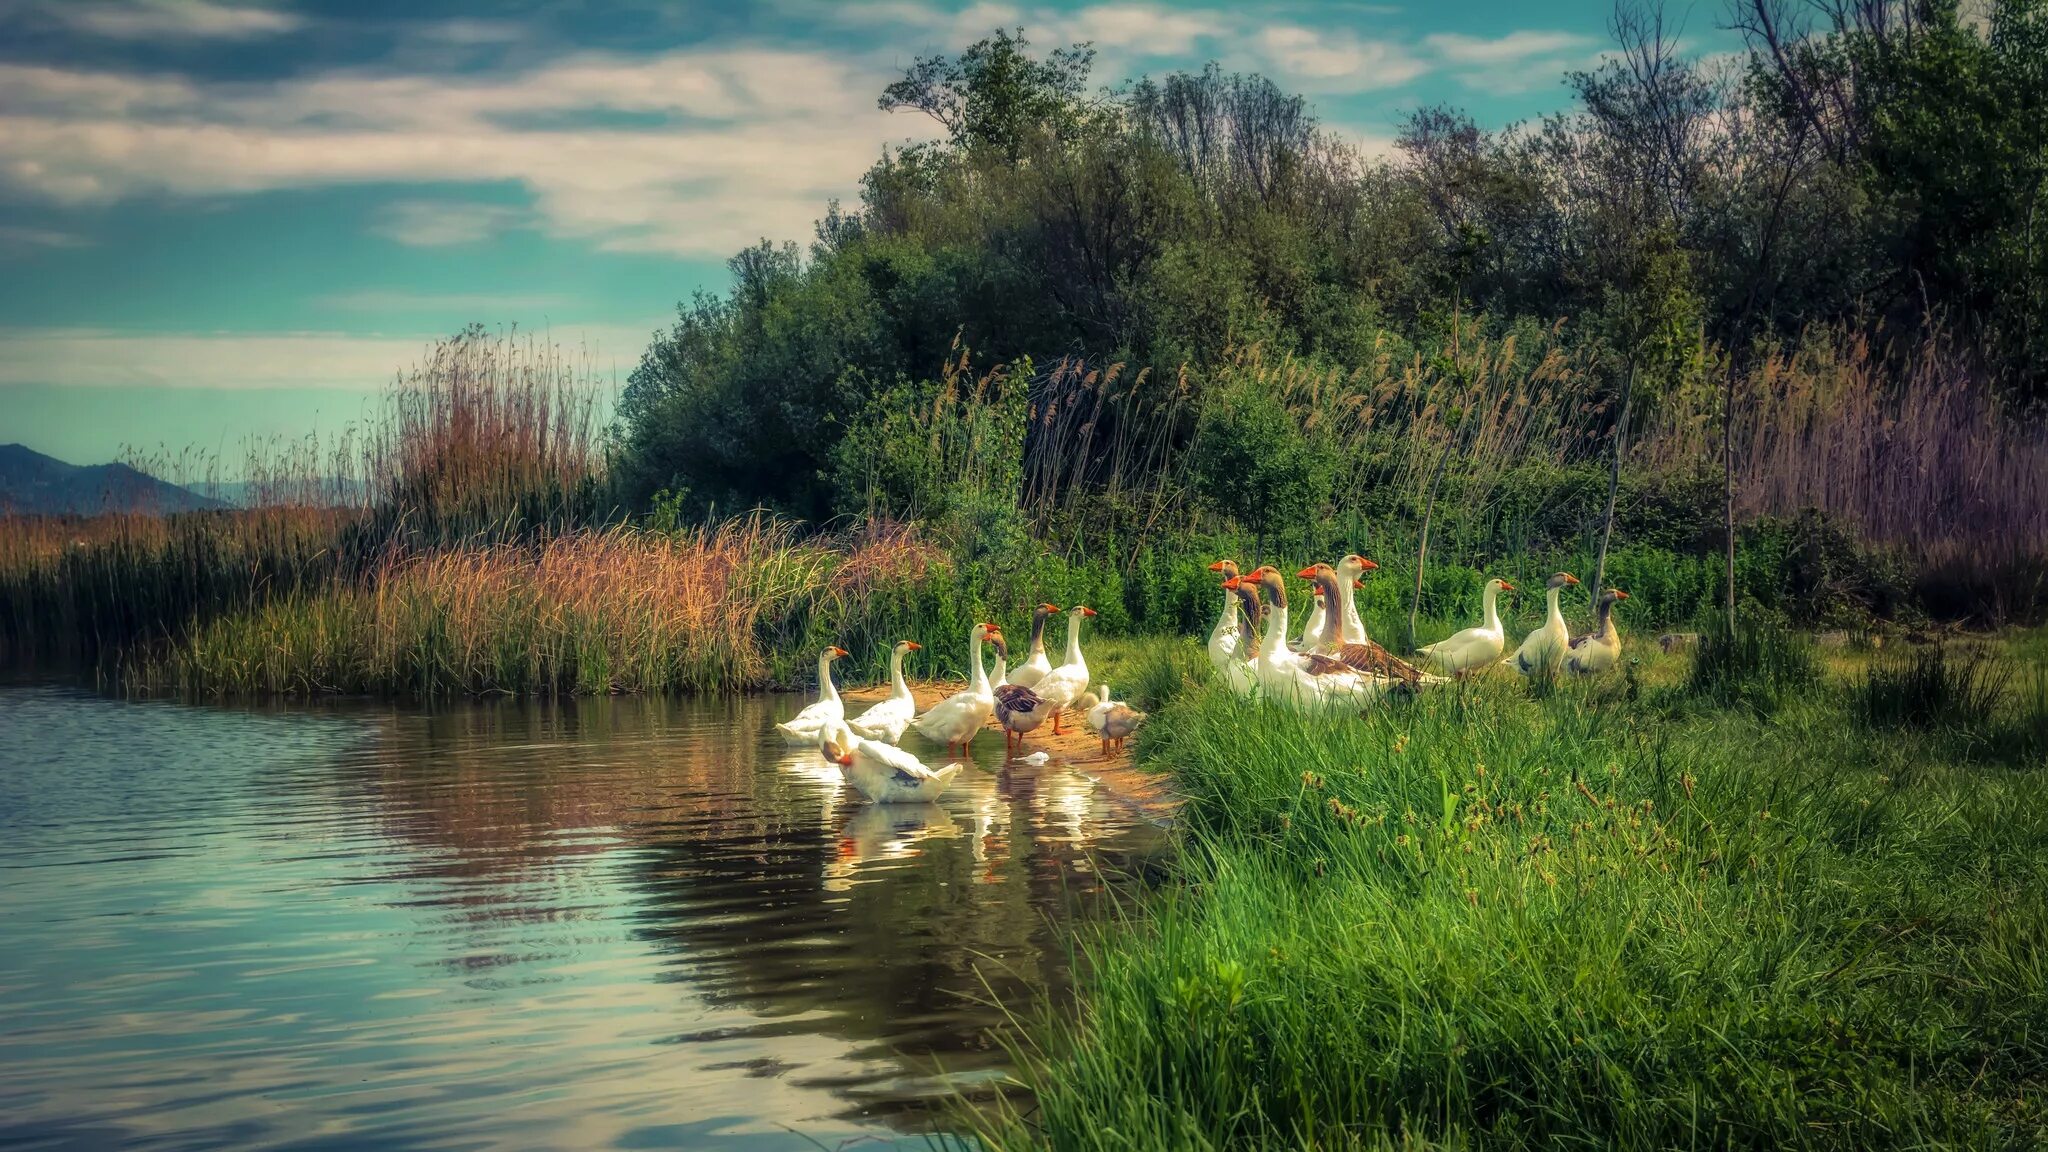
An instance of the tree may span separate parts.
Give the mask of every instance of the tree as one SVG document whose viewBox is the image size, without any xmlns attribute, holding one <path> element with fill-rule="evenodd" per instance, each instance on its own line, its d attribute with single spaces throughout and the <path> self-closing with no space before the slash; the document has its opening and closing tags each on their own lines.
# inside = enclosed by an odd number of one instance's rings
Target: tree
<svg viewBox="0 0 2048 1152">
<path fill-rule="evenodd" d="M 909 109 L 926 113 L 946 129 L 952 143 L 965 149 L 990 149 L 1011 164 L 1018 161 L 1028 145 L 1040 139 L 1069 137 L 1082 123 L 1088 110 L 1084 95 L 1095 52 L 1085 43 L 1055 50 L 1042 60 L 1031 56 L 1021 27 L 1014 34 L 998 29 L 993 36 L 974 43 L 955 58 L 939 56 L 918 57 L 903 79 L 889 85 L 877 103 L 883 111 Z"/>
</svg>

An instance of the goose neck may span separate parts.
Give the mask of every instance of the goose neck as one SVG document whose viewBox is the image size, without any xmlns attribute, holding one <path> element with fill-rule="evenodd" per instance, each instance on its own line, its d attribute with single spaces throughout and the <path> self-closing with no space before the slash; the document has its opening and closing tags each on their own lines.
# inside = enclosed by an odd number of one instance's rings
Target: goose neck
<svg viewBox="0 0 2048 1152">
<path fill-rule="evenodd" d="M 822 701 L 839 701 L 839 696 L 831 676 L 831 669 L 832 657 L 828 654 L 821 654 L 818 663 L 818 678 L 820 686 L 820 697 Z"/>
<path fill-rule="evenodd" d="M 1489 583 L 1483 593 L 1483 627 L 1489 632 L 1499 632 L 1503 630 L 1498 611 L 1499 586 Z"/>
<path fill-rule="evenodd" d="M 1069 615 L 1065 660 L 1066 664 L 1079 664 L 1083 662 L 1080 638 L 1081 624 L 1083 617 L 1078 611 Z"/>
<path fill-rule="evenodd" d="M 984 661 L 984 638 L 978 634 L 971 636 L 971 645 L 973 652 L 973 668 L 971 686 L 978 694 L 985 694 L 990 690 L 988 677 Z"/>
<path fill-rule="evenodd" d="M 1547 603 L 1547 622 L 1562 626 L 1563 622 L 1560 604 L 1561 588 L 1548 588 L 1546 595 Z"/>
<path fill-rule="evenodd" d="M 904 650 L 898 649 L 892 652 L 890 670 L 892 693 L 896 698 L 909 698 L 911 694 L 903 675 Z"/>
</svg>

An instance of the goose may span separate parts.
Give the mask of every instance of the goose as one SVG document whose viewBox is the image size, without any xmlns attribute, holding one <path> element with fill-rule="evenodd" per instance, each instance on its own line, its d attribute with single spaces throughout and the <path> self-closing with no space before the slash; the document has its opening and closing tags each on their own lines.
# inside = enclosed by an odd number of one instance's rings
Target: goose
<svg viewBox="0 0 2048 1152">
<path fill-rule="evenodd" d="M 1009 683 L 1028 688 L 1034 686 L 1052 668 L 1044 648 L 1043 635 L 1047 620 L 1061 611 L 1057 605 L 1042 603 L 1033 612 L 1031 636 L 1027 660 L 1010 674 Z"/>
<path fill-rule="evenodd" d="M 1630 599 L 1626 592 L 1611 588 L 1603 590 L 1595 606 L 1594 631 L 1571 642 L 1566 658 L 1566 668 L 1576 675 L 1594 675 L 1611 669 L 1618 661 L 1621 650 L 1621 641 L 1612 619 L 1612 609 L 1617 602 Z"/>
<path fill-rule="evenodd" d="M 1463 630 L 1441 641 L 1417 649 L 1425 668 L 1440 674 L 1463 677 L 1470 672 L 1490 665 L 1501 658 L 1505 637 L 1497 606 L 1500 591 L 1515 591 L 1515 586 L 1504 579 L 1492 578 L 1485 583 L 1483 595 L 1483 624 Z"/>
<path fill-rule="evenodd" d="M 896 745 L 915 714 L 915 700 L 903 677 L 903 661 L 908 652 L 921 650 L 921 644 L 908 640 L 899 642 L 893 647 L 889 665 L 892 688 L 889 697 L 867 709 L 858 717 L 848 722 L 848 726 L 860 737 Z"/>
<path fill-rule="evenodd" d="M 1112 705 L 1105 715 L 1100 729 L 1104 758 L 1108 757 L 1112 751 L 1121 754 L 1125 740 L 1147 719 L 1147 713 L 1133 709 L 1123 702 Z"/>
<path fill-rule="evenodd" d="M 1340 587 L 1342 580 L 1340 571 L 1326 564 L 1316 564 L 1302 570 L 1298 575 L 1311 581 L 1324 592 L 1324 599 L 1339 606 L 1329 613 L 1324 628 L 1310 649 L 1314 654 L 1335 658 L 1359 673 L 1400 682 L 1412 688 L 1420 686 L 1424 679 L 1423 672 L 1369 640 L 1353 641 L 1344 637 L 1343 609 L 1349 597 Z M 1370 570 L 1377 565 L 1354 555 L 1345 559 L 1361 561 Z"/>
<path fill-rule="evenodd" d="M 992 690 L 994 701 L 994 714 L 1005 735 L 1007 751 L 1013 751 L 1022 747 L 1026 735 L 1040 726 L 1051 711 L 1041 696 L 1031 688 L 1012 682 L 1007 665 L 1007 641 L 999 634 L 990 638 L 997 655 L 997 682 Z"/>
<path fill-rule="evenodd" d="M 1327 611 L 1323 589 L 1319 585 L 1312 588 L 1313 602 L 1312 607 L 1306 618 L 1302 632 L 1298 642 L 1301 649 L 1308 650 L 1313 648 L 1324 630 Z"/>
<path fill-rule="evenodd" d="M 918 803 L 936 800 L 963 768 L 957 761 L 935 770 L 924 765 L 914 754 L 879 741 L 861 739 L 844 722 L 831 725 L 819 740 L 821 755 L 839 766 L 847 781 L 866 798 L 875 803 Z"/>
<path fill-rule="evenodd" d="M 1342 618 L 1343 640 L 1347 643 L 1370 643 L 1362 617 L 1356 605 L 1354 591 L 1364 587 L 1361 578 L 1366 572 L 1375 571 L 1379 567 L 1376 563 L 1355 552 L 1342 557 L 1334 567 L 1339 581 Z"/>
<path fill-rule="evenodd" d="M 1570 573 L 1557 572 L 1546 583 L 1547 613 L 1545 623 L 1527 635 L 1516 653 L 1502 663 L 1515 667 L 1522 675 L 1554 674 L 1561 666 L 1569 647 L 1569 632 L 1561 612 L 1559 600 L 1562 589 L 1570 585 L 1577 585 L 1581 582 Z"/>
<path fill-rule="evenodd" d="M 911 722 L 914 728 L 927 739 L 946 744 L 949 751 L 957 745 L 965 755 L 973 737 L 994 711 L 994 700 L 983 659 L 983 646 L 989 637 L 1001 634 L 993 623 L 976 623 L 969 635 L 972 660 L 972 675 L 968 687 L 941 701 Z"/>
<path fill-rule="evenodd" d="M 1063 734 L 1061 713 L 1088 687 L 1089 673 L 1080 644 L 1081 620 L 1098 615 L 1096 611 L 1085 605 L 1076 605 L 1067 610 L 1068 620 L 1067 644 L 1064 662 L 1040 679 L 1033 688 L 1051 711 L 1054 734 Z"/>
<path fill-rule="evenodd" d="M 1365 676 L 1336 660 L 1325 657 L 1296 655 L 1289 649 L 1286 634 L 1288 608 L 1284 579 L 1278 570 L 1267 564 L 1239 580 L 1251 579 L 1260 585 L 1270 606 L 1271 622 L 1252 669 L 1262 695 L 1301 709 L 1317 708 L 1326 704 L 1370 702 L 1385 693 L 1386 683 L 1382 678 Z"/>
<path fill-rule="evenodd" d="M 793 719 L 775 726 L 789 745 L 798 746 L 815 744 L 827 725 L 841 722 L 844 717 L 844 705 L 831 679 L 830 668 L 833 661 L 849 654 L 842 648 L 831 646 L 820 652 L 817 668 L 820 698 L 800 711 Z"/>
<path fill-rule="evenodd" d="M 1121 751 L 1121 744 L 1148 715 L 1130 708 L 1127 703 L 1114 700 L 1109 686 L 1103 683 L 1090 693 L 1084 694 L 1083 701 L 1087 703 L 1085 718 L 1087 726 L 1098 734 L 1102 742 L 1104 758 L 1109 757 L 1114 743 L 1116 751 Z"/>
<path fill-rule="evenodd" d="M 1225 588 L 1221 613 L 1210 634 L 1207 649 L 1212 664 L 1219 671 L 1226 671 L 1230 664 L 1243 662 L 1249 654 L 1244 644 L 1240 627 L 1239 604 L 1240 597 L 1235 589 Z M 1226 581 L 1239 576 L 1238 566 L 1232 560 L 1217 560 L 1208 566 L 1208 571 L 1220 573 Z"/>
</svg>

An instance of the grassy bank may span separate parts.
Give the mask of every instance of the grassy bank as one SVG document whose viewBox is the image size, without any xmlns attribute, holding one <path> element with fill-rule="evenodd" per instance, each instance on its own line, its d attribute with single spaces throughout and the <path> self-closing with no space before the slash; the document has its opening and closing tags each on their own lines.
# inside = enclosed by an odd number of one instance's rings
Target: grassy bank
<svg viewBox="0 0 2048 1152">
<path fill-rule="evenodd" d="M 1183 820 L 1185 881 L 1150 901 L 1143 917 L 1086 944 L 1089 973 L 1076 1020 L 1039 1022 L 1020 1049 L 1036 1108 L 982 1122 L 992 1146 L 1082 1148 L 1551 1146 L 1698 1147 L 2036 1147 L 2048 1133 L 2048 775 L 2048 698 L 2025 676 L 2005 684 L 1990 714 L 1931 719 L 1899 709 L 1891 673 L 1858 669 L 1785 696 L 1774 717 L 1698 701 L 1682 659 L 1651 659 L 1632 676 L 1542 695 L 1505 681 L 1431 695 L 1407 707 L 1307 721 L 1201 688 L 1180 697 L 1144 731 L 1141 760 L 1172 770 L 1188 798 Z"/>
</svg>

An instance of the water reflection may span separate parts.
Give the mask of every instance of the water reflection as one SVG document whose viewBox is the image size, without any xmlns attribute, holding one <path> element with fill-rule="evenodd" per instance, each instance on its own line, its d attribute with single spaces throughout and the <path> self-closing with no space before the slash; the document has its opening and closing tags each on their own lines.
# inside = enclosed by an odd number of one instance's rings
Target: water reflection
<svg viewBox="0 0 2048 1152">
<path fill-rule="evenodd" d="M 862 801 L 812 752 L 783 748 L 770 727 L 787 702 L 594 700 L 557 705 L 482 704 L 429 715 L 368 706 L 273 713 L 127 704 L 48 690 L 0 691 L 0 1020 L 0 1138 L 78 1147 L 236 1145 L 807 1147 L 890 1130 L 919 1131 L 935 1093 L 985 1083 L 1000 1066 L 988 993 L 1014 1005 L 1065 990 L 1063 922 L 1099 904 L 1106 881 L 1155 857 L 1159 831 L 1063 769 L 1006 767 L 992 745 L 937 804 L 877 808 Z"/>
</svg>

